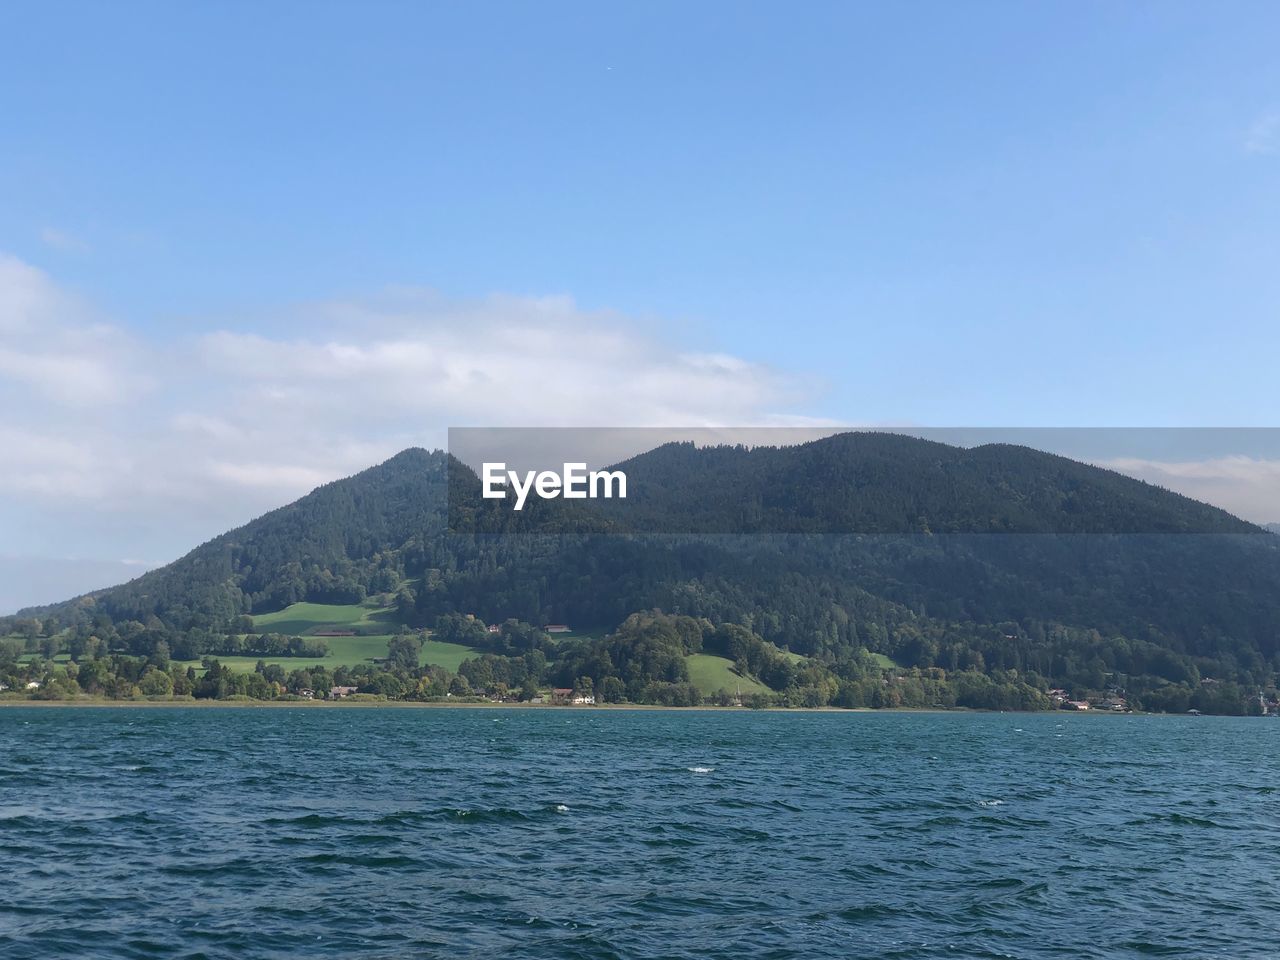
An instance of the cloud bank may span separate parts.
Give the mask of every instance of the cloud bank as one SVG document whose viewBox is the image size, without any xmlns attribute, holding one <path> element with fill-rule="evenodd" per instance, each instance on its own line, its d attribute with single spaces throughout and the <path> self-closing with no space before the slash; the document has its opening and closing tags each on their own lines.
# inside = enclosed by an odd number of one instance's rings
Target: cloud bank
<svg viewBox="0 0 1280 960">
<path fill-rule="evenodd" d="M 626 426 L 710 426 L 782 422 L 804 395 L 793 379 L 765 365 L 726 353 L 691 350 L 647 332 L 644 322 L 614 313 L 582 310 L 571 298 L 499 296 L 456 303 L 426 291 L 399 290 L 360 300 L 300 305 L 277 317 L 255 319 L 253 333 L 222 324 L 173 343 L 135 335 L 60 288 L 47 274 L 15 258 L 0 256 L 0 438 L 6 469 L 0 472 L 0 524 L 12 531 L 4 548 L 10 552 L 169 559 L 204 539 L 332 480 L 371 465 L 411 445 L 444 446 L 449 425 Z"/>
</svg>

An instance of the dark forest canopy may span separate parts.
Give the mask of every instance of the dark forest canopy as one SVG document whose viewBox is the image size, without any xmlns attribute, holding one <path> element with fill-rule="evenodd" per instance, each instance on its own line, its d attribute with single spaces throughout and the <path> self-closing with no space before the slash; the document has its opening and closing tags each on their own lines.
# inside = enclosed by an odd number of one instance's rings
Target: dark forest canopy
<svg viewBox="0 0 1280 960">
<path fill-rule="evenodd" d="M 1124 680 L 1134 691 L 1195 690 L 1208 677 L 1256 691 L 1272 687 L 1280 661 L 1280 539 L 1215 508 L 1117 474 L 1021 447 L 997 445 L 966 449 L 895 435 L 855 432 L 791 448 L 702 448 L 672 443 L 625 463 L 634 501 L 540 502 L 519 516 L 479 499 L 475 475 L 443 453 L 413 449 L 210 541 L 176 562 L 124 585 L 7 618 L 0 631 L 98 637 L 112 652 L 147 657 L 159 643 L 221 651 L 219 638 L 248 632 L 245 617 L 281 609 L 294 602 L 355 603 L 374 595 L 391 599 L 409 629 L 434 628 L 444 617 L 472 614 L 485 623 L 569 623 L 614 635 L 638 611 L 658 610 L 706 622 L 709 637 L 726 625 L 737 625 L 774 648 L 809 657 L 834 670 L 869 653 L 887 655 L 904 668 L 1037 678 L 1037 683 L 1104 689 Z M 603 651 L 564 650 L 563 656 L 587 660 Z M 629 656 L 615 646 L 606 651 L 612 661 Z M 626 530 L 675 530 L 681 533 L 635 534 Z"/>
</svg>

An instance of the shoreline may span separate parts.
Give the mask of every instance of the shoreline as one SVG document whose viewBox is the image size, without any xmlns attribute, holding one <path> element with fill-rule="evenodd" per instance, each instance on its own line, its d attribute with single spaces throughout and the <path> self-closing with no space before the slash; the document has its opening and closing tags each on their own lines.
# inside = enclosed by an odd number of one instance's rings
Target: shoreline
<svg viewBox="0 0 1280 960">
<path fill-rule="evenodd" d="M 1182 714 L 1154 714 L 1142 712 L 1086 711 L 1002 711 L 967 708 L 898 708 L 784 707 L 761 707 L 702 705 L 689 707 L 631 703 L 582 705 L 476 702 L 312 700 L 308 701 L 233 701 L 208 699 L 194 700 L 121 700 L 97 699 L 73 700 L 9 700 L 0 700 L 0 709 L 19 707 L 117 709 L 121 708 L 268 709 L 475 709 L 594 712 L 675 712 L 853 714 L 975 714 L 1105 716 L 1187 716 Z"/>
<path fill-rule="evenodd" d="M 391 700 L 379 701 L 322 700 L 300 701 L 256 700 L 235 701 L 208 699 L 192 700 L 128 700 L 87 699 L 79 700 L 0 700 L 0 709 L 7 707 L 80 707 L 103 708 L 138 707 L 151 708 L 250 708 L 349 709 L 389 708 L 430 709 L 479 709 L 579 711 L 584 712 L 630 710 L 634 711 L 785 712 L 871 713 L 876 712 L 909 712 L 932 713 L 987 712 L 962 709 L 892 709 L 820 707 L 777 707 L 755 708 L 736 706 L 704 705 L 685 707 L 650 704 L 621 703 L 617 704 L 573 705 L 462 701 L 455 702 Z"/>
</svg>

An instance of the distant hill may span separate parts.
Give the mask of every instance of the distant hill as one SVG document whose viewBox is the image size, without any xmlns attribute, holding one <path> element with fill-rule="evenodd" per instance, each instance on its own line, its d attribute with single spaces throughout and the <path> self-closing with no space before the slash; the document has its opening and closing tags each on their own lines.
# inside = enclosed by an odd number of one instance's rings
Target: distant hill
<svg viewBox="0 0 1280 960">
<path fill-rule="evenodd" d="M 1280 523 L 1269 523 L 1263 525 L 1264 529 L 1272 533 L 1280 534 Z"/>
<path fill-rule="evenodd" d="M 833 659 L 864 649 L 914 666 L 1016 671 L 1111 682 L 1126 674 L 1187 683 L 1202 674 L 1252 681 L 1275 669 L 1280 639 L 1280 541 L 1221 510 L 1121 475 L 1022 447 L 997 445 L 967 449 L 896 435 L 852 432 L 792 448 L 701 448 L 673 443 L 628 460 L 629 501 L 541 502 L 519 515 L 479 498 L 476 475 L 443 453 L 413 449 L 205 543 L 178 561 L 118 587 L 23 612 L 23 616 L 112 637 L 136 651 L 175 634 L 233 632 L 244 615 L 268 613 L 299 601 L 346 604 L 384 593 L 403 622 L 420 627 L 450 613 L 474 614 L 489 624 L 509 619 L 611 630 L 634 612 L 654 608 L 748 626 L 766 640 L 806 656 Z M 543 535 L 498 537 L 496 531 Z"/>
</svg>

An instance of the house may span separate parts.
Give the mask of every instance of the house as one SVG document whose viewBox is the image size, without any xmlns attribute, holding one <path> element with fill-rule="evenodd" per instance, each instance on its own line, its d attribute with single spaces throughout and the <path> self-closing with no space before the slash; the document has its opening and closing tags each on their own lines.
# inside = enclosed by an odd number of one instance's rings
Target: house
<svg viewBox="0 0 1280 960">
<path fill-rule="evenodd" d="M 24 686 L 28 690 L 34 690 L 39 689 L 40 685 L 40 681 L 30 681 Z"/>
<path fill-rule="evenodd" d="M 1103 700 L 1099 707 L 1116 712 L 1126 712 L 1128 709 L 1127 701 L 1123 698 L 1118 696 L 1113 696 Z"/>
<path fill-rule="evenodd" d="M 562 633 L 569 633 L 571 628 L 565 624 L 550 624 L 544 627 L 544 631 L 549 634 Z"/>
<path fill-rule="evenodd" d="M 1082 711 L 1086 711 L 1090 709 L 1090 704 L 1084 700 L 1068 700 L 1063 703 L 1063 709 Z"/>
<path fill-rule="evenodd" d="M 596 701 L 594 695 L 590 694 L 577 694 L 572 696 L 570 702 L 575 705 L 594 705 Z"/>
<path fill-rule="evenodd" d="M 339 699 L 344 698 L 354 693 L 358 690 L 358 686 L 333 686 L 330 691 L 330 699 Z"/>
<path fill-rule="evenodd" d="M 314 692 L 312 689 L 308 689 L 304 688 L 299 690 L 298 694 L 305 699 L 310 700 L 314 699 Z"/>
<path fill-rule="evenodd" d="M 500 633 L 501 628 L 498 624 L 492 624 L 487 627 L 487 632 L 490 634 L 496 634 Z"/>
<path fill-rule="evenodd" d="M 573 695 L 573 690 L 570 688 L 554 688 L 552 691 L 552 703 L 568 703 Z"/>
</svg>

